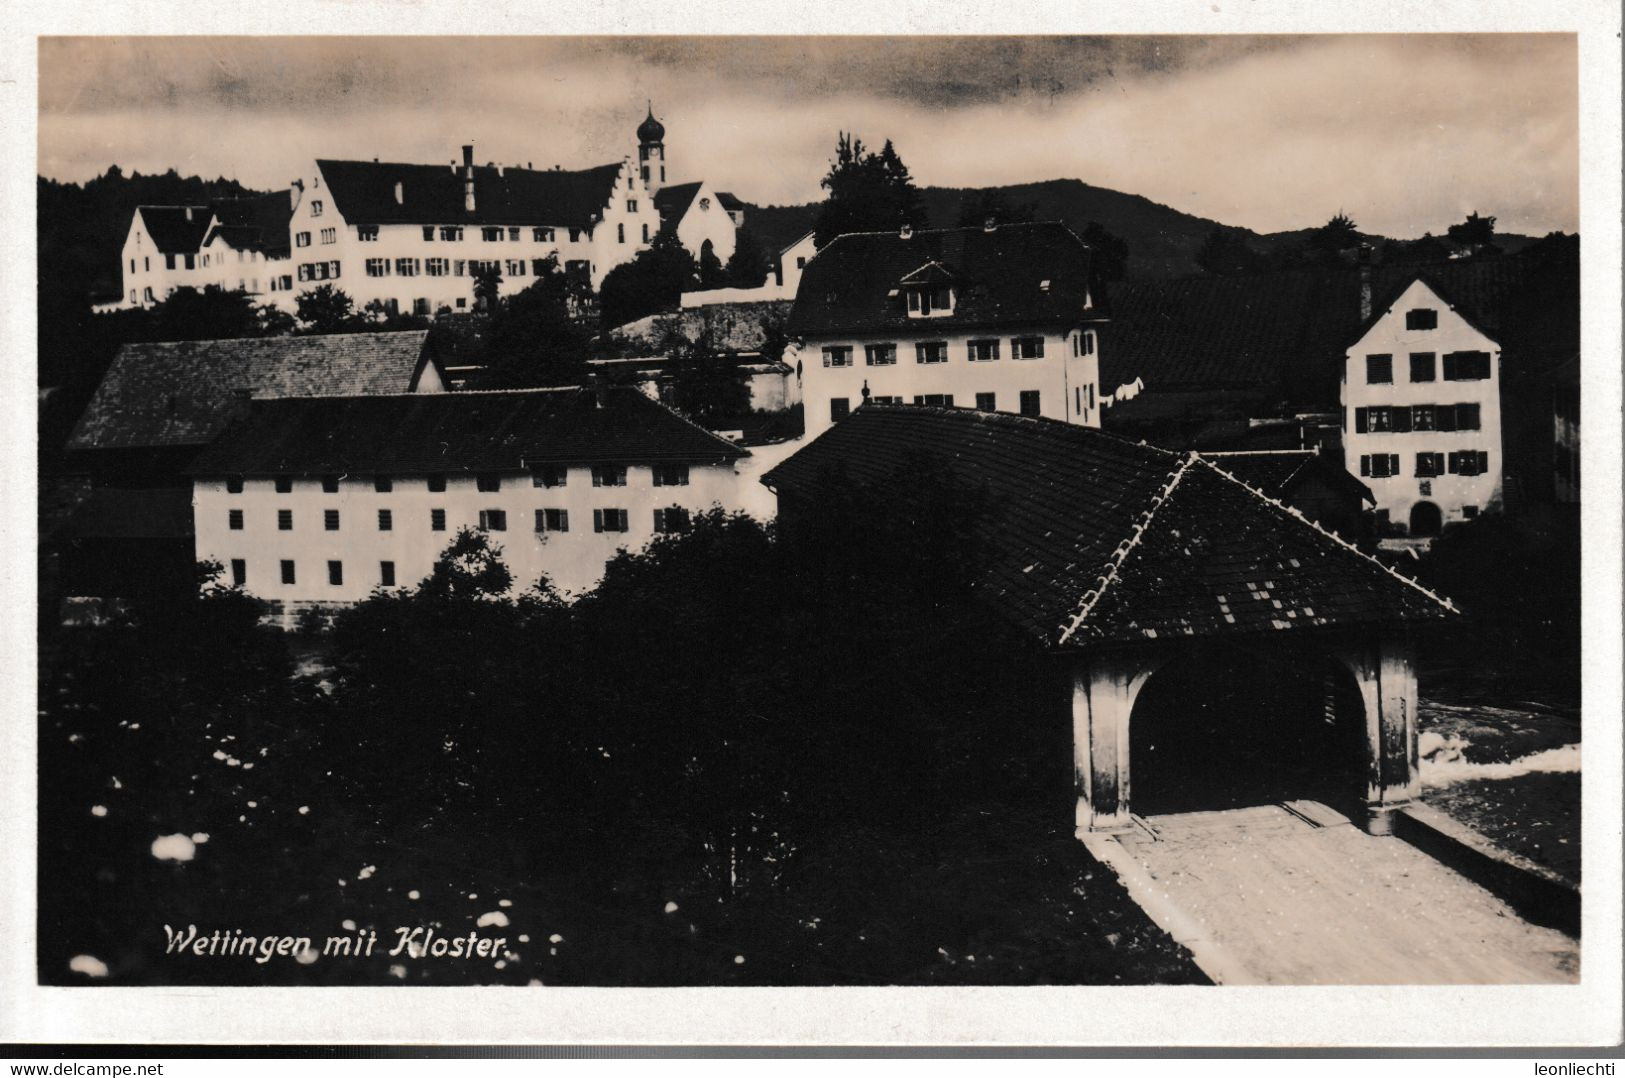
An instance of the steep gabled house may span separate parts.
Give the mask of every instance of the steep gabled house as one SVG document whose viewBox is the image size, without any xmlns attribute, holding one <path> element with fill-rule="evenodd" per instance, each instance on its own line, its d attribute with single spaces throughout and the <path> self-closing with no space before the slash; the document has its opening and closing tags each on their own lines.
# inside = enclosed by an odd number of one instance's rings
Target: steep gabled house
<svg viewBox="0 0 1625 1078">
<path fill-rule="evenodd" d="M 122 296 L 112 307 L 147 307 L 163 301 L 177 288 L 190 287 L 200 290 L 211 285 L 230 290 L 244 290 L 271 303 L 288 276 L 288 228 L 294 192 L 284 191 L 251 198 L 218 200 L 206 205 L 136 207 L 121 253 Z"/>
<path fill-rule="evenodd" d="M 798 346 L 807 434 L 818 434 L 866 402 L 957 406 L 1041 416 L 1089 426 L 1099 425 L 1099 330 L 1107 315 L 1093 293 L 1090 249 L 1062 224 L 1046 223 L 935 230 L 850 234 L 831 240 L 804 268 L 787 330 Z"/>
<path fill-rule="evenodd" d="M 698 262 L 707 251 L 725 265 L 735 251 L 737 229 L 743 218 L 743 206 L 732 196 L 714 191 L 707 182 L 699 181 L 662 187 L 653 200 L 659 211 L 661 230 L 675 235 Z"/>
</svg>

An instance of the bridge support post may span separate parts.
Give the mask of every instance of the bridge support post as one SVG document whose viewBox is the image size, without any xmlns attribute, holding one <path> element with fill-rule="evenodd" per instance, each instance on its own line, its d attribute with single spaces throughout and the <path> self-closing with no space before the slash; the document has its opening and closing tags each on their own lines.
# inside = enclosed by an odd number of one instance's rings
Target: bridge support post
<svg viewBox="0 0 1625 1078">
<path fill-rule="evenodd" d="M 1372 834 L 1390 834 L 1393 811 L 1420 798 L 1421 792 L 1418 755 L 1417 708 L 1418 696 L 1413 645 L 1400 634 L 1384 635 L 1369 646 L 1343 649 L 1338 656 L 1354 674 L 1363 698 L 1366 721 L 1367 781 L 1365 828 Z"/>
<path fill-rule="evenodd" d="M 1075 827 L 1080 839 L 1088 833 L 1122 831 L 1132 826 L 1130 811 L 1130 720 L 1134 701 L 1147 678 L 1161 663 L 1160 657 L 1104 654 L 1077 659 L 1072 670 L 1072 710 L 1076 804 Z"/>
</svg>

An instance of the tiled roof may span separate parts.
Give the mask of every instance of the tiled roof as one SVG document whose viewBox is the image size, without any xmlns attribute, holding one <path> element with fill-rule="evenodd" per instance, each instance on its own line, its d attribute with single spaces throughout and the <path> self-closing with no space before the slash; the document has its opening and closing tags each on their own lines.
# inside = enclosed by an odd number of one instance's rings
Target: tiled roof
<svg viewBox="0 0 1625 1078">
<path fill-rule="evenodd" d="M 1139 377 L 1151 393 L 1224 388 L 1260 388 L 1297 402 L 1336 402 L 1344 354 L 1418 277 L 1501 345 L 1505 362 L 1514 370 L 1542 371 L 1555 365 L 1563 348 L 1578 352 L 1578 240 L 1531 248 L 1514 256 L 1469 259 L 1417 265 L 1385 264 L 1372 268 L 1372 317 L 1361 322 L 1359 269 L 1351 265 L 1252 275 L 1118 283 L 1111 288 L 1112 331 L 1101 351 L 1101 383 L 1106 393 Z"/>
<path fill-rule="evenodd" d="M 303 336 L 123 345 L 66 444 L 69 450 L 205 445 L 217 436 L 239 406 L 239 391 L 256 398 L 372 393 L 412 392 L 423 366 L 436 361 L 425 330 L 399 332 Z"/>
<path fill-rule="evenodd" d="M 1254 451 L 1199 451 L 1202 456 L 1247 485 L 1272 498 L 1284 499 L 1302 483 L 1312 478 L 1318 478 L 1362 503 L 1375 503 L 1375 498 L 1369 486 L 1350 474 L 1335 454 L 1312 450 L 1258 450 Z"/>
<path fill-rule="evenodd" d="M 847 234 L 836 237 L 809 261 L 802 274 L 790 322 L 790 333 L 807 337 L 877 332 L 955 332 L 963 329 L 1075 324 L 1104 318 L 1102 307 L 1084 308 L 1090 282 L 1090 249 L 1063 225 L 1056 223 L 1002 225 L 993 231 L 975 228 L 914 231 L 907 239 L 896 232 Z M 900 284 L 934 261 L 956 280 L 956 300 L 952 315 L 910 319 Z"/>
<path fill-rule="evenodd" d="M 211 207 L 218 227 L 227 233 L 226 238 L 236 247 L 253 249 L 274 257 L 285 257 L 290 251 L 289 223 L 292 215 L 292 205 L 289 192 L 285 190 L 251 198 L 214 201 Z"/>
<path fill-rule="evenodd" d="M 191 464 L 191 474 L 415 474 L 460 471 L 514 471 L 536 463 L 651 462 L 656 461 L 727 462 L 749 455 L 742 449 L 710 433 L 628 386 L 604 389 L 602 407 L 593 389 L 564 389 L 383 396 L 330 397 L 253 401 L 243 416 Z"/>
<path fill-rule="evenodd" d="M 675 227 L 694 199 L 702 185 L 698 181 L 661 187 L 654 196 L 653 200 L 662 220 L 662 227 L 669 228 Z"/>
<path fill-rule="evenodd" d="M 608 333 L 606 342 L 611 352 L 647 356 L 659 354 L 661 336 L 669 323 L 675 319 L 685 337 L 693 341 L 709 326 L 714 347 L 726 352 L 739 353 L 761 352 L 767 341 L 768 332 L 775 321 L 781 328 L 788 316 L 791 305 L 789 299 L 715 304 L 652 315 L 618 327 Z"/>
<path fill-rule="evenodd" d="M 717 197 L 718 201 L 724 209 L 731 212 L 742 210 L 744 205 L 733 193 L 724 191 L 717 191 Z"/>
<path fill-rule="evenodd" d="M 618 163 L 575 171 L 474 166 L 476 209 L 470 214 L 465 207 L 462 166 L 317 160 L 332 202 L 346 221 L 355 224 L 474 224 L 592 227 L 608 205 L 622 166 Z M 396 184 L 401 187 L 402 201 L 395 201 Z"/>
<path fill-rule="evenodd" d="M 199 248 L 211 219 L 211 209 L 207 206 L 139 206 L 136 211 L 142 216 L 146 231 L 161 252 L 167 254 L 195 253 Z"/>
<path fill-rule="evenodd" d="M 184 486 L 149 489 L 97 488 L 80 504 L 53 538 L 61 539 L 162 539 L 191 537 L 194 533 L 191 491 Z"/>
<path fill-rule="evenodd" d="M 1045 420 L 966 410 L 866 405 L 767 473 L 762 480 L 781 495 L 781 510 L 843 482 L 881 493 L 922 455 L 948 466 L 961 482 L 986 490 L 993 509 L 983 527 L 975 587 L 994 610 L 1049 645 L 1073 647 L 1187 636 L 1274 632 L 1447 617 L 1444 602 L 1198 456 L 1176 454 L 1083 427 Z"/>
</svg>

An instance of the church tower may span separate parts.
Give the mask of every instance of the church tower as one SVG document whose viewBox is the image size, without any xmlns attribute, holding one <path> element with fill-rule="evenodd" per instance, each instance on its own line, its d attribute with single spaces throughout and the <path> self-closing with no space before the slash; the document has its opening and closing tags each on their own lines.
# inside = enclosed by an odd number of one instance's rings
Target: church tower
<svg viewBox="0 0 1625 1078">
<path fill-rule="evenodd" d="M 652 115 L 652 102 L 646 118 L 637 129 L 641 175 L 652 198 L 665 183 L 664 126 Z"/>
</svg>

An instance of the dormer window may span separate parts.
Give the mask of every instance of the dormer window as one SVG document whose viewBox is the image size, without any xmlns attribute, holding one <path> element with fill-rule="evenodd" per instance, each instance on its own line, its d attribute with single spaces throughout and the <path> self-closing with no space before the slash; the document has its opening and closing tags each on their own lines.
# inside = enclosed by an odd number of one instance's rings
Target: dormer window
<svg viewBox="0 0 1625 1078">
<path fill-rule="evenodd" d="M 946 284 L 937 286 L 913 287 L 907 290 L 908 309 L 910 317 L 929 317 L 947 315 L 953 313 L 955 298 L 954 289 Z"/>
</svg>

